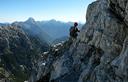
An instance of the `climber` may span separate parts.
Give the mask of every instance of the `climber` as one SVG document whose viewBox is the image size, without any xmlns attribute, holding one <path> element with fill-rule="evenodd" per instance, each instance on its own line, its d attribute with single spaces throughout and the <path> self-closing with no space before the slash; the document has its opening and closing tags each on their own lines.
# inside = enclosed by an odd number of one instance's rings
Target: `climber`
<svg viewBox="0 0 128 82">
<path fill-rule="evenodd" d="M 74 39 L 76 39 L 78 35 L 78 34 L 76 33 L 81 31 L 77 28 L 78 24 L 76 21 L 74 24 L 75 25 L 71 27 L 70 30 L 70 37 Z"/>
</svg>

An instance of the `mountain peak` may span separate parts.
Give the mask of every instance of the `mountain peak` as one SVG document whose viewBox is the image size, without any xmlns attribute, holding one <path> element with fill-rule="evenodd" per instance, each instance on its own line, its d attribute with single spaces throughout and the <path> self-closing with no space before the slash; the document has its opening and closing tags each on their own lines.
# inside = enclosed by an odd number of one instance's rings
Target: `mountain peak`
<svg viewBox="0 0 128 82">
<path fill-rule="evenodd" d="M 25 21 L 28 22 L 35 23 L 35 19 L 31 17 L 29 17 L 28 20 Z"/>
<path fill-rule="evenodd" d="M 57 21 L 55 19 L 51 19 L 50 21 Z"/>
</svg>

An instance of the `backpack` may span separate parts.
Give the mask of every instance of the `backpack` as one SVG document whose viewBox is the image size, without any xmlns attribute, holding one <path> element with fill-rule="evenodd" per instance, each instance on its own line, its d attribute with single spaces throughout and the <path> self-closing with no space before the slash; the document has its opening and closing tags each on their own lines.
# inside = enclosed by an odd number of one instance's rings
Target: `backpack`
<svg viewBox="0 0 128 82">
<path fill-rule="evenodd" d="M 77 37 L 76 28 L 72 26 L 70 29 L 70 36 L 75 37 L 73 38 Z"/>
<path fill-rule="evenodd" d="M 72 26 L 70 29 L 70 35 L 71 35 L 75 32 L 75 28 Z"/>
</svg>

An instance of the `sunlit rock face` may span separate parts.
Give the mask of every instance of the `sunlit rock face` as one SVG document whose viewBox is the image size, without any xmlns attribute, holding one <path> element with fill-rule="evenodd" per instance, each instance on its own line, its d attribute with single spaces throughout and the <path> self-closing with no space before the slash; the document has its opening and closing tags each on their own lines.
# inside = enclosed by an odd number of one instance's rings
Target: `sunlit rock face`
<svg viewBox="0 0 128 82">
<path fill-rule="evenodd" d="M 64 43 L 57 52 L 59 53 L 55 53 L 55 51 L 52 52 L 52 54 L 48 54 L 49 58 L 48 56 L 46 62 L 52 61 L 50 63 L 46 64 L 46 65 L 43 70 L 44 71 L 41 76 L 38 82 L 42 82 L 44 78 L 47 82 L 49 81 L 54 82 L 106 82 L 127 82 L 128 80 L 128 22 L 127 24 L 128 18 L 127 19 L 128 13 L 128 4 L 127 0 L 97 0 L 89 5 L 88 8 L 86 16 L 86 23 L 81 30 L 80 34 L 79 35 L 76 40 L 71 41 L 71 44 L 69 45 L 65 48 L 63 48 L 66 44 L 70 43 L 70 39 L 65 45 Z M 59 52 L 63 50 L 65 50 L 63 52 Z M 45 79 L 47 76 L 47 80 Z M 49 70 L 45 70 L 48 69 L 49 67 Z"/>
</svg>

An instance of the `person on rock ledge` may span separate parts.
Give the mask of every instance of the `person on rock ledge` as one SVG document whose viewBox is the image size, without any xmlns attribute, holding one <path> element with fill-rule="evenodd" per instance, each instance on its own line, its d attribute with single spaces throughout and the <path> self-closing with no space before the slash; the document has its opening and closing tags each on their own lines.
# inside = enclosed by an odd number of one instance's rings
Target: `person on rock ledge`
<svg viewBox="0 0 128 82">
<path fill-rule="evenodd" d="M 76 33 L 81 31 L 77 28 L 78 24 L 77 22 L 74 22 L 74 26 L 71 26 L 70 31 L 70 38 L 75 39 L 76 39 L 78 35 L 78 34 Z"/>
</svg>

